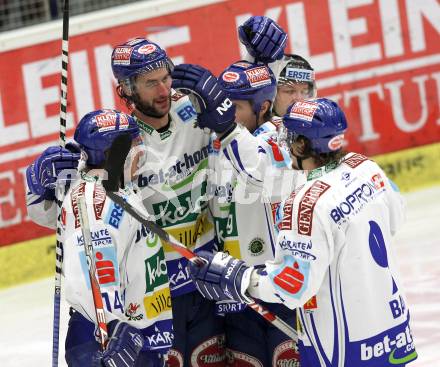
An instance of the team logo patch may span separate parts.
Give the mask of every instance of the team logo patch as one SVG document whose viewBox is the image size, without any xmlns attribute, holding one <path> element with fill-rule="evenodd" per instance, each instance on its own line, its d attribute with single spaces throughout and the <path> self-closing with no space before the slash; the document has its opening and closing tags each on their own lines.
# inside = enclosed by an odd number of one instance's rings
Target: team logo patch
<svg viewBox="0 0 440 367">
<path fill-rule="evenodd" d="M 256 358 L 248 354 L 228 348 L 226 352 L 227 356 L 227 366 L 253 367 L 264 367 L 261 361 L 260 361 Z"/>
<path fill-rule="evenodd" d="M 137 314 L 140 304 L 136 303 L 129 303 L 129 305 L 125 312 L 125 316 L 131 321 L 137 321 L 143 319 L 143 317 L 144 317 L 142 313 Z"/>
<path fill-rule="evenodd" d="M 133 49 L 132 47 L 128 46 L 119 46 L 121 47 L 116 47 L 113 54 L 113 64 L 116 65 L 130 65 L 130 60 Z"/>
<path fill-rule="evenodd" d="M 232 72 L 228 71 L 223 74 L 222 79 L 226 82 L 230 83 L 235 82 L 238 80 L 239 80 L 239 74 L 235 72 Z"/>
<path fill-rule="evenodd" d="M 167 355 L 167 359 L 166 364 L 167 367 L 183 367 L 184 365 L 183 357 L 182 353 L 177 350 L 174 349 L 170 349 Z"/>
<path fill-rule="evenodd" d="M 296 343 L 292 340 L 287 340 L 278 345 L 274 350 L 273 355 L 272 362 L 272 366 L 277 366 L 300 367 L 300 360 L 299 351 Z"/>
<path fill-rule="evenodd" d="M 335 151 L 341 148 L 342 148 L 344 140 L 344 134 L 340 134 L 332 138 L 328 143 L 328 148 L 333 151 Z"/>
<path fill-rule="evenodd" d="M 251 255 L 254 256 L 258 256 L 262 254 L 264 252 L 265 248 L 265 243 L 263 239 L 256 237 L 258 238 L 254 238 L 249 244 L 248 249 Z"/>
<path fill-rule="evenodd" d="M 365 156 L 360 154 L 355 154 L 350 157 L 344 160 L 343 162 L 352 168 L 355 168 L 364 162 L 368 160 L 369 159 Z"/>
<path fill-rule="evenodd" d="M 301 102 L 296 102 L 292 107 L 289 115 L 290 117 L 299 119 L 307 121 L 312 121 L 315 113 L 319 105 L 317 103 L 308 101 L 299 101 Z"/>
<path fill-rule="evenodd" d="M 207 340 L 200 344 L 192 351 L 191 356 L 191 367 L 200 367 L 209 365 L 215 367 L 221 367 L 225 365 L 226 356 L 225 345 L 225 336 L 222 334 L 213 337 Z"/>
<path fill-rule="evenodd" d="M 141 54 L 147 55 L 153 53 L 158 48 L 153 44 L 146 44 L 148 45 L 144 45 L 140 47 L 139 46 L 138 52 Z"/>
<path fill-rule="evenodd" d="M 257 87 L 271 84 L 271 80 L 268 68 L 265 66 L 262 66 L 254 68 L 247 70 L 245 70 L 246 75 L 249 82 L 252 87 Z"/>
<path fill-rule="evenodd" d="M 94 119 L 99 131 L 102 132 L 114 130 L 116 129 L 118 118 L 116 113 L 112 111 L 106 111 L 106 112 L 96 115 Z M 124 129 L 128 127 L 129 123 L 127 117 L 120 113 L 119 130 Z"/>
<path fill-rule="evenodd" d="M 317 180 L 311 186 L 304 194 L 299 203 L 298 210 L 297 220 L 298 228 L 298 233 L 303 235 L 310 236 L 312 229 L 313 214 L 314 208 L 318 200 L 331 186 L 324 182 Z"/>
</svg>

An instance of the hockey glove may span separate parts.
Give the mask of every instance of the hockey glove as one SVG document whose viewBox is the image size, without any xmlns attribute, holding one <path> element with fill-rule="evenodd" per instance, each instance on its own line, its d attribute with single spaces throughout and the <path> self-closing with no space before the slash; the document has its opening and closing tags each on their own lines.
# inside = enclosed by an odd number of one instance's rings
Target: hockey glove
<svg viewBox="0 0 440 367">
<path fill-rule="evenodd" d="M 255 58 L 255 62 L 260 61 L 264 63 L 270 63 L 280 59 L 283 57 L 287 39 L 287 35 L 279 25 L 270 18 L 263 16 L 253 16 L 247 20 L 244 24 L 238 27 L 239 40 L 244 44 L 249 54 Z"/>
<path fill-rule="evenodd" d="M 172 87 L 184 93 L 190 94 L 196 98 L 195 107 L 198 113 L 198 126 L 201 128 L 208 128 L 213 130 L 218 133 L 223 133 L 233 127 L 235 120 L 235 107 L 222 89 L 216 77 L 208 70 L 200 66 L 191 64 L 180 64 L 175 67 L 172 73 L 173 81 Z"/>
<path fill-rule="evenodd" d="M 189 267 L 190 275 L 200 293 L 207 299 L 219 301 L 231 299 L 241 303 L 250 303 L 253 301 L 246 296 L 246 289 L 249 287 L 250 277 L 253 267 L 249 267 L 241 260 L 235 258 L 225 253 L 221 252 L 214 254 L 202 250 L 198 255 L 207 261 L 201 267 L 190 262 Z"/>
<path fill-rule="evenodd" d="M 138 356 L 144 344 L 144 339 L 141 333 L 137 328 L 133 327 L 126 323 L 119 320 L 114 320 L 108 323 L 108 327 L 110 338 L 106 349 L 103 353 L 102 358 L 103 365 L 107 367 L 128 367 L 135 366 Z"/>
<path fill-rule="evenodd" d="M 80 151 L 79 147 L 72 143 L 68 143 L 65 148 L 54 146 L 48 148 L 26 169 L 26 178 L 28 187 L 31 193 L 37 195 L 46 200 L 55 200 L 55 189 L 57 178 L 62 170 L 76 170 L 80 156 Z M 63 175 L 63 181 L 67 182 L 72 179 L 71 171 L 69 175 Z"/>
</svg>

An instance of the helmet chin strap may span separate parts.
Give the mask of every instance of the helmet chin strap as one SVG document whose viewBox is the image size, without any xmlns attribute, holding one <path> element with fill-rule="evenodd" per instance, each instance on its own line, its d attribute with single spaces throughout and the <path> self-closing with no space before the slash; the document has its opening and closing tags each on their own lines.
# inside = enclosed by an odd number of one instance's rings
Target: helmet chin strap
<svg viewBox="0 0 440 367">
<path fill-rule="evenodd" d="M 303 159 L 299 157 L 296 157 L 297 161 L 298 167 L 300 170 L 303 170 L 303 164 L 302 166 Z"/>
<path fill-rule="evenodd" d="M 304 170 L 303 166 L 303 162 L 306 158 L 307 159 L 311 157 L 310 153 L 309 155 L 299 156 L 293 153 L 291 149 L 291 156 L 295 157 L 299 170 Z"/>
</svg>

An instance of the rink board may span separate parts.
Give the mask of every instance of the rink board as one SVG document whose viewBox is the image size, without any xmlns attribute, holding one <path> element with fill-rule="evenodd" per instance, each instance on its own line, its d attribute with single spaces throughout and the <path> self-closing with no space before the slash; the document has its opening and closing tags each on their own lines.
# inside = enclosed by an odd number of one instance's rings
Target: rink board
<svg viewBox="0 0 440 367">
<path fill-rule="evenodd" d="M 402 192 L 409 192 L 436 185 L 440 185 L 440 143 L 438 143 L 372 157 L 384 170 L 389 177 L 397 184 Z M 55 236 L 51 235 L 34 240 L 22 242 L 14 245 L 0 247 L 0 268 L 3 274 L 0 278 L 0 289 L 29 281 L 54 275 L 55 257 L 54 253 L 55 249 Z"/>
<path fill-rule="evenodd" d="M 55 266 L 55 235 L 44 237 L 7 246 L 0 247 L 0 269 L 2 269 L 2 275 L 0 278 L 0 288 L 3 288 L 18 284 L 27 282 L 46 277 L 54 274 Z"/>
<path fill-rule="evenodd" d="M 440 143 L 438 143 L 386 154 L 372 157 L 384 170 L 388 177 L 396 183 L 402 192 L 409 192 L 436 185 L 440 185 Z"/>
</svg>

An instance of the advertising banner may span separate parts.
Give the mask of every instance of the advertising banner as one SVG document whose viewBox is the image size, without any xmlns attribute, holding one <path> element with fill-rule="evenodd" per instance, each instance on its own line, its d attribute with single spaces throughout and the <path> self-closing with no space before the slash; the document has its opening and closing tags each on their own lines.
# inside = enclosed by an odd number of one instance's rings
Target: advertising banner
<svg viewBox="0 0 440 367">
<path fill-rule="evenodd" d="M 110 65 L 110 55 L 113 46 L 135 36 L 144 36 L 164 47 L 175 63 L 196 63 L 209 67 L 216 75 L 229 64 L 242 58 L 243 52 L 237 38 L 237 27 L 252 15 L 266 15 L 277 21 L 289 34 L 287 52 L 299 54 L 309 59 L 317 73 L 318 95 L 334 98 L 346 112 L 350 127 L 347 135 L 348 149 L 370 156 L 384 154 L 440 141 L 440 3 L 436 0 L 353 0 L 349 1 L 325 0 L 304 1 L 292 0 L 232 0 L 149 18 L 125 24 L 81 33 L 71 36 L 70 43 L 68 106 L 68 137 L 72 137 L 74 124 L 87 112 L 101 107 L 125 109 L 118 99 Z M 32 223 L 26 214 L 25 197 L 25 170 L 31 161 L 49 145 L 57 144 L 59 125 L 59 108 L 61 60 L 61 39 L 0 52 L 0 246 L 54 233 Z"/>
</svg>

